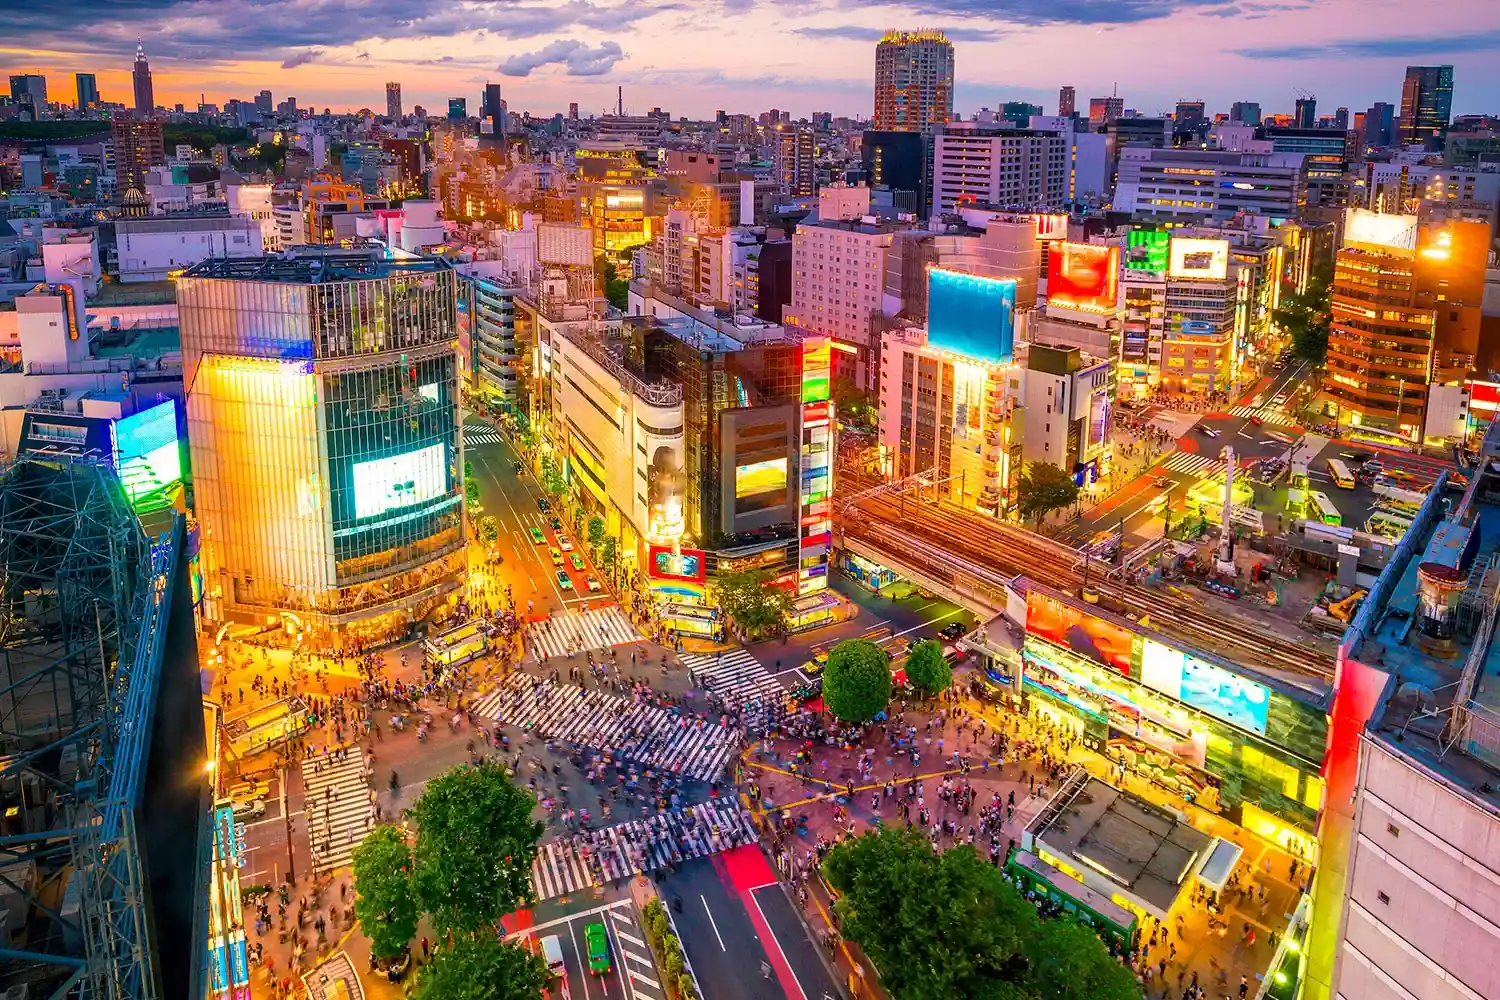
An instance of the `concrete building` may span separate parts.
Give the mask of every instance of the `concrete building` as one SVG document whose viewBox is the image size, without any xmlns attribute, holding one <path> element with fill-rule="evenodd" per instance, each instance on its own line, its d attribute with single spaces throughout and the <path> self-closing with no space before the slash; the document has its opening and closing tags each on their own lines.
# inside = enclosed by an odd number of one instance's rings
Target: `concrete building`
<svg viewBox="0 0 1500 1000">
<path fill-rule="evenodd" d="M 1116 96 L 1091 98 L 1089 104 L 1089 121 L 1091 126 L 1102 126 L 1111 124 L 1122 116 L 1124 108 L 1124 99 Z"/>
<path fill-rule="evenodd" d="M 386 102 L 386 116 L 396 121 L 400 121 L 403 116 L 402 110 L 401 87 L 400 82 L 387 82 L 385 86 Z"/>
<path fill-rule="evenodd" d="M 118 195 L 124 195 L 132 186 L 143 193 L 146 183 L 146 175 L 149 170 L 166 162 L 161 121 L 132 119 L 117 115 L 111 123 L 114 164 L 115 189 Z"/>
<path fill-rule="evenodd" d="M 116 223 L 116 232 L 119 276 L 123 283 L 166 280 L 171 275 L 213 258 L 260 258 L 265 250 L 260 222 L 248 216 L 213 215 L 196 217 L 171 216 L 123 219 Z"/>
<path fill-rule="evenodd" d="M 1109 434 L 1114 395 L 1114 367 L 1108 356 L 1086 355 L 1076 347 L 1061 347 L 1032 342 L 1024 353 L 1023 425 L 1021 429 L 1022 459 L 1027 463 L 1039 461 L 1057 465 L 1081 483 L 1094 482 L 1108 467 L 1111 451 Z"/>
<path fill-rule="evenodd" d="M 784 193 L 792 197 L 810 197 L 817 191 L 817 185 L 814 156 L 815 150 L 812 129 L 790 126 L 779 126 L 773 137 L 773 169 Z"/>
<path fill-rule="evenodd" d="M 1131 148 L 1120 151 L 1114 208 L 1142 221 L 1185 223 L 1226 220 L 1240 213 L 1283 219 L 1297 217 L 1306 205 L 1306 158 L 1300 154 Z"/>
<path fill-rule="evenodd" d="M 1265 140 L 1270 141 L 1272 153 L 1304 154 L 1307 173 L 1307 201 L 1309 205 L 1343 207 L 1349 198 L 1349 185 L 1347 175 L 1351 162 L 1358 154 L 1353 135 L 1346 130 L 1327 128 L 1289 128 L 1267 127 L 1262 130 Z"/>
<path fill-rule="evenodd" d="M 155 111 L 154 93 L 151 70 L 142 45 L 138 44 L 132 71 L 132 77 L 135 117 L 145 119 L 152 117 Z"/>
<path fill-rule="evenodd" d="M 1071 133 L 1055 130 L 1013 129 L 985 123 L 953 122 L 934 134 L 933 213 L 947 212 L 964 203 L 978 203 L 998 209 L 1026 210 L 1049 207 L 1062 207 L 1069 200 Z"/>
<path fill-rule="evenodd" d="M 953 120 L 953 90 L 955 79 L 953 44 L 939 31 L 893 31 L 886 34 L 876 46 L 875 92 L 873 128 L 878 131 L 929 132 L 936 126 Z"/>
</svg>

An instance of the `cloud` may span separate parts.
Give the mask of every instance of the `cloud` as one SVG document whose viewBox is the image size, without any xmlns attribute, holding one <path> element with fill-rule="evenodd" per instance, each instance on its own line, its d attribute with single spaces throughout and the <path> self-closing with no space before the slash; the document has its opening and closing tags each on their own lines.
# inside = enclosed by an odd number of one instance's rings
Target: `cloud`
<svg viewBox="0 0 1500 1000">
<path fill-rule="evenodd" d="M 610 41 L 603 42 L 596 48 L 591 48 L 587 43 L 570 39 L 561 39 L 550 43 L 538 51 L 517 54 L 502 62 L 497 68 L 502 75 L 518 77 L 528 76 L 534 70 L 549 64 L 562 64 L 567 75 L 578 77 L 600 76 L 609 73 L 617 62 L 625 57 L 618 43 Z"/>
<path fill-rule="evenodd" d="M 281 69 L 291 69 L 311 63 L 321 58 L 326 54 L 320 49 L 307 49 L 296 53 L 284 60 L 281 64 Z"/>
<path fill-rule="evenodd" d="M 1232 50 L 1234 54 L 1254 59 L 1289 60 L 1385 58 L 1410 58 L 1449 55 L 1500 50 L 1500 29 L 1483 32 L 1468 32 L 1445 36 L 1391 36 L 1379 38 L 1349 40 L 1318 44 L 1258 47 Z"/>
<path fill-rule="evenodd" d="M 1226 0 L 849 0 L 848 6 L 872 8 L 903 8 L 929 20 L 968 19 L 1033 26 L 1060 24 L 1111 25 L 1136 23 L 1164 18 L 1179 12 L 1223 7 Z M 1241 4 L 1253 10 L 1256 4 Z M 950 38 L 958 39 L 954 32 L 949 32 Z"/>
</svg>

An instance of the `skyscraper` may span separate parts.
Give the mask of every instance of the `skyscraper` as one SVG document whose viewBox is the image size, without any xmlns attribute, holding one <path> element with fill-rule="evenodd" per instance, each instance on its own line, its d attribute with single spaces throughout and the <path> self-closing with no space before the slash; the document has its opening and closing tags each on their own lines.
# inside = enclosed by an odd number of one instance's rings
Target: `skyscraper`
<svg viewBox="0 0 1500 1000">
<path fill-rule="evenodd" d="M 165 163 L 165 154 L 162 124 L 159 120 L 133 118 L 121 115 L 112 120 L 111 127 L 114 150 L 117 195 L 122 195 L 132 186 L 144 192 L 146 170 Z"/>
<path fill-rule="evenodd" d="M 1398 140 L 1402 145 L 1425 144 L 1441 147 L 1450 120 L 1453 83 L 1453 65 L 1437 66 L 1408 66 L 1403 84 L 1398 129 Z"/>
<path fill-rule="evenodd" d="M 577 121 L 579 117 L 579 106 L 577 102 L 570 102 L 568 117 L 571 120 Z"/>
<path fill-rule="evenodd" d="M 1296 99 L 1294 117 L 1294 127 L 1306 129 L 1315 128 L 1317 123 L 1316 110 L 1316 97 L 1311 96 L 1304 98 Z"/>
<path fill-rule="evenodd" d="M 814 137 L 811 129 L 783 125 L 779 127 L 775 138 L 774 153 L 775 175 L 786 194 L 795 197 L 812 196 L 817 191 L 814 161 Z"/>
<path fill-rule="evenodd" d="M 149 118 L 155 111 L 154 95 L 151 71 L 142 45 L 138 40 L 138 46 L 133 67 L 133 91 L 135 112 L 138 117 Z"/>
<path fill-rule="evenodd" d="M 503 116 L 503 103 L 500 84 L 486 83 L 482 94 L 479 129 L 482 138 L 502 139 L 504 131 Z"/>
<path fill-rule="evenodd" d="M 1348 131 L 1350 124 L 1350 116 L 1349 109 L 1345 107 L 1337 108 L 1334 117 L 1334 124 L 1337 129 L 1341 131 Z"/>
<path fill-rule="evenodd" d="M 77 105 L 79 110 L 85 110 L 99 102 L 99 95 L 97 87 L 96 75 L 92 73 L 76 73 L 75 77 L 77 96 Z"/>
<path fill-rule="evenodd" d="M 37 74 L 17 74 L 10 77 L 11 100 L 31 113 L 33 119 L 38 118 L 41 111 L 45 109 L 47 102 L 45 76 Z"/>
<path fill-rule="evenodd" d="M 268 89 L 263 89 L 256 97 L 254 101 L 255 107 L 263 117 L 268 117 L 274 112 L 274 101 L 272 92 Z"/>
<path fill-rule="evenodd" d="M 1261 124 L 1262 115 L 1260 106 L 1258 102 L 1234 102 L 1231 108 L 1230 115 L 1231 122 L 1249 125 L 1257 125 Z"/>
<path fill-rule="evenodd" d="M 448 107 L 448 119 L 451 121 L 461 121 L 467 119 L 467 109 L 466 98 L 461 97 L 449 98 Z"/>
<path fill-rule="evenodd" d="M 401 85 L 397 82 L 386 82 L 386 115 L 393 120 L 400 120 L 402 116 Z"/>
<path fill-rule="evenodd" d="M 1174 130 L 1180 132 L 1189 132 L 1196 129 L 1205 122 L 1205 102 L 1201 100 L 1180 100 L 1176 104 L 1174 119 Z"/>
<path fill-rule="evenodd" d="M 1395 112 L 1394 106 L 1385 102 L 1376 102 L 1365 112 L 1365 144 L 1369 146 L 1382 146 L 1391 145 L 1395 140 L 1394 128 Z"/>
<path fill-rule="evenodd" d="M 953 115 L 954 53 L 953 45 L 940 31 L 896 31 L 887 33 L 878 44 L 876 52 L 874 130 L 931 132 L 933 125 L 949 122 Z"/>
<path fill-rule="evenodd" d="M 1118 120 L 1123 112 L 1123 98 L 1116 96 L 1107 97 L 1091 98 L 1089 105 L 1089 123 L 1094 126 L 1111 124 Z"/>
<path fill-rule="evenodd" d="M 1064 118 L 1071 117 L 1076 111 L 1076 92 L 1074 86 L 1062 86 L 1059 92 L 1058 116 Z"/>
</svg>

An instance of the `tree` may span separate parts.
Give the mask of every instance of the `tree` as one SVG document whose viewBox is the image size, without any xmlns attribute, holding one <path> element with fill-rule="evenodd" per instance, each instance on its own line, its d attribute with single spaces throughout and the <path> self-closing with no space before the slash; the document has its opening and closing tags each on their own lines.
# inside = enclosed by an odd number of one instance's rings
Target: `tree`
<svg viewBox="0 0 1500 1000">
<path fill-rule="evenodd" d="M 550 455 L 543 455 L 541 462 L 541 484 L 545 492 L 555 497 L 561 496 L 565 491 L 566 485 L 556 459 Z"/>
<path fill-rule="evenodd" d="M 602 563 L 608 568 L 613 568 L 618 555 L 617 548 L 617 541 L 612 537 L 606 537 L 603 541 L 601 559 Z"/>
<path fill-rule="evenodd" d="M 411 883 L 412 860 L 410 850 L 400 830 L 385 823 L 374 828 L 354 850 L 352 855 L 355 896 L 354 911 L 366 936 L 370 939 L 372 953 L 378 958 L 390 958 L 400 955 L 408 946 L 417 929 L 418 913 Z"/>
<path fill-rule="evenodd" d="M 1045 462 L 1032 462 L 1027 465 L 1020 475 L 1017 492 L 1018 498 L 1018 512 L 1023 519 L 1034 519 L 1039 527 L 1042 519 L 1052 511 L 1066 507 L 1076 501 L 1080 489 L 1070 474 L 1057 465 Z"/>
<path fill-rule="evenodd" d="M 487 762 L 474 766 L 457 766 L 433 779 L 410 812 L 418 830 L 414 851 L 413 886 L 424 911 L 431 914 L 440 930 L 467 932 L 489 927 L 530 896 L 530 872 L 543 824 L 530 819 L 537 800 L 530 792 L 517 786 L 498 763 Z"/>
<path fill-rule="evenodd" d="M 832 398 L 837 416 L 856 430 L 868 432 L 874 430 L 878 414 L 873 395 L 857 386 L 851 378 L 840 377 L 835 380 L 832 390 Z"/>
<path fill-rule="evenodd" d="M 848 722 L 866 722 L 885 709 L 889 701 L 892 684 L 888 663 L 888 654 L 873 642 L 858 639 L 843 641 L 831 649 L 824 671 L 823 696 L 828 710 L 838 719 Z"/>
<path fill-rule="evenodd" d="M 480 493 L 477 481 L 470 479 L 465 484 L 465 493 L 467 502 L 471 506 L 478 504 L 480 500 Z"/>
<path fill-rule="evenodd" d="M 935 640 L 927 640 L 916 644 L 908 654 L 904 667 L 907 680 L 925 696 L 932 696 L 948 688 L 952 682 L 952 671 L 944 655 L 942 644 Z"/>
<path fill-rule="evenodd" d="M 499 939 L 493 932 L 459 935 L 451 945 L 439 949 L 417 979 L 415 993 L 417 1000 L 536 1000 L 551 980 L 548 968 L 540 955 L 523 946 Z"/>
<path fill-rule="evenodd" d="M 842 842 L 830 852 L 823 866 L 824 875 L 841 896 L 836 905 L 843 933 L 863 949 L 880 971 L 883 984 L 895 1000 L 948 1000 L 959 997 L 989 1000 L 1020 995 L 1029 975 L 1024 944 L 1035 932 L 1039 921 L 1035 910 L 996 867 L 979 858 L 970 847 L 956 847 L 938 855 L 920 831 L 889 827 Z"/>
<path fill-rule="evenodd" d="M 596 255 L 596 277 L 599 289 L 603 294 L 609 305 L 623 312 L 628 308 L 629 279 L 619 277 L 617 266 L 604 255 Z"/>
<path fill-rule="evenodd" d="M 1291 336 L 1293 352 L 1296 356 L 1314 365 L 1320 366 L 1325 362 L 1331 318 L 1331 269 L 1325 264 L 1320 264 L 1310 273 L 1305 290 L 1301 292 L 1290 291 L 1283 294 L 1280 307 L 1273 311 L 1273 322 Z"/>
<path fill-rule="evenodd" d="M 1029 960 L 1031 988 L 1039 996 L 1064 1000 L 1140 1000 L 1141 993 L 1138 982 L 1133 975 L 1110 955 L 1095 933 L 1087 927 L 1066 919 L 1042 920 L 1038 931 L 1027 941 L 1026 952 Z"/>
<path fill-rule="evenodd" d="M 715 578 L 713 585 L 714 595 L 721 610 L 750 636 L 759 636 L 778 631 L 783 627 L 792 602 L 791 592 L 771 585 L 772 573 L 763 570 L 723 574 Z"/>
<path fill-rule="evenodd" d="M 492 544 L 498 539 L 499 527 L 497 518 L 491 515 L 486 515 L 480 519 L 478 526 L 478 532 L 481 542 L 486 545 Z"/>
<path fill-rule="evenodd" d="M 606 525 L 604 519 L 596 514 L 589 518 L 587 525 L 587 540 L 592 549 L 597 552 L 602 544 L 605 537 Z"/>
</svg>

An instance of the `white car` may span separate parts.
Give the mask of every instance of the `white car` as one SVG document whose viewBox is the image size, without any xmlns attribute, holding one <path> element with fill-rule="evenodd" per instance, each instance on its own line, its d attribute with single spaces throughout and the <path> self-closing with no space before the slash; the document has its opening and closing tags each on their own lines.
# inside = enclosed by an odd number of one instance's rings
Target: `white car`
<svg viewBox="0 0 1500 1000">
<path fill-rule="evenodd" d="M 593 576 L 589 576 L 587 579 L 587 587 L 590 593 L 599 591 L 603 588 L 599 580 Z"/>
<path fill-rule="evenodd" d="M 568 537 L 560 533 L 556 535 L 557 544 L 563 552 L 571 552 L 574 547 L 572 543 Z"/>
</svg>

